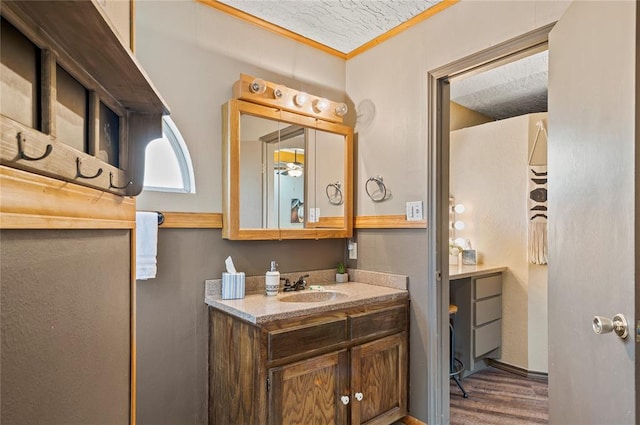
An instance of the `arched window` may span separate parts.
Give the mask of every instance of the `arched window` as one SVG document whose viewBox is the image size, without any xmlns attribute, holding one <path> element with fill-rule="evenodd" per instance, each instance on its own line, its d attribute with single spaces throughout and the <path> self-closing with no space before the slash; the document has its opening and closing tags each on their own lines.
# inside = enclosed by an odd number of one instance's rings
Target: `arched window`
<svg viewBox="0 0 640 425">
<path fill-rule="evenodd" d="M 150 142 L 146 149 L 146 154 L 144 184 L 144 190 L 172 192 L 195 193 L 195 183 L 192 163 L 186 143 L 175 124 L 169 116 L 163 116 L 163 137 Z"/>
</svg>

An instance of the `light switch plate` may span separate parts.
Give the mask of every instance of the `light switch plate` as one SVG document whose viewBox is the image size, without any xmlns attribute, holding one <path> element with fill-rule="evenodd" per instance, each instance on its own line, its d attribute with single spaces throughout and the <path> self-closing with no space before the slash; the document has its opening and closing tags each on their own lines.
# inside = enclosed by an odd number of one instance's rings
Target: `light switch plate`
<svg viewBox="0 0 640 425">
<path fill-rule="evenodd" d="M 315 223 L 319 222 L 320 216 L 320 209 L 318 208 L 309 208 L 309 213 L 308 222 L 311 223 Z"/>
<path fill-rule="evenodd" d="M 407 221 L 419 221 L 423 219 L 423 205 L 422 201 L 413 201 L 406 203 L 406 217 Z"/>
</svg>

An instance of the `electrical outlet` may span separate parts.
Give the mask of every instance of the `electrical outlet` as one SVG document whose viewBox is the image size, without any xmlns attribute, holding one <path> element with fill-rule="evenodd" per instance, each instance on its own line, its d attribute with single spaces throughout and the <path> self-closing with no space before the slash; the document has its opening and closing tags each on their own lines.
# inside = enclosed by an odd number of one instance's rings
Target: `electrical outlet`
<svg viewBox="0 0 640 425">
<path fill-rule="evenodd" d="M 406 202 L 406 217 L 407 221 L 419 221 L 423 219 L 423 206 L 422 201 L 415 201 L 411 202 Z"/>
<path fill-rule="evenodd" d="M 354 260 L 352 259 L 357 259 L 357 243 L 355 242 L 349 242 L 348 245 L 348 258 Z"/>
</svg>

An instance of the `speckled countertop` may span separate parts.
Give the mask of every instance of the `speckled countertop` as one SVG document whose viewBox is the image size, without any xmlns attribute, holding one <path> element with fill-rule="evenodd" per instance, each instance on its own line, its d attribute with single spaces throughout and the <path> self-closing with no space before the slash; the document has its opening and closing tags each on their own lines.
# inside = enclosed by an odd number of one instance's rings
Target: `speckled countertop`
<svg viewBox="0 0 640 425">
<path fill-rule="evenodd" d="M 214 308 L 219 309 L 254 324 L 262 324 L 270 321 L 329 311 L 338 309 L 358 306 L 374 302 L 379 302 L 408 299 L 407 276 L 350 269 L 348 273 L 351 281 L 346 283 L 335 283 L 332 278 L 335 274 L 334 270 L 305 272 L 311 275 L 306 279 L 308 288 L 312 286 L 322 286 L 321 291 L 334 291 L 344 294 L 339 298 L 329 301 L 307 302 L 283 302 L 282 298 L 294 294 L 311 292 L 315 290 L 308 289 L 296 292 L 281 292 L 276 296 L 264 296 L 264 276 L 246 277 L 246 296 L 241 299 L 221 299 L 221 283 L 219 279 L 206 281 L 205 298 L 205 303 Z M 294 280 L 302 273 L 288 273 L 281 276 Z"/>
<path fill-rule="evenodd" d="M 454 265 L 450 265 L 449 270 L 449 276 L 450 280 L 459 279 L 478 276 L 505 271 L 508 268 L 504 266 L 496 266 L 480 264 L 478 265 L 464 265 L 458 266 Z"/>
</svg>

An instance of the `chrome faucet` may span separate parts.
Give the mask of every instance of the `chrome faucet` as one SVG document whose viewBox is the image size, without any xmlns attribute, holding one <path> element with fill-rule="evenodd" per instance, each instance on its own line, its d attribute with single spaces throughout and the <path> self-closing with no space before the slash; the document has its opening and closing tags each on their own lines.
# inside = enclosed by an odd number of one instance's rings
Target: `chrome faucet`
<svg viewBox="0 0 640 425">
<path fill-rule="evenodd" d="M 292 284 L 288 278 L 281 278 L 281 280 L 285 280 L 283 291 L 286 292 L 302 290 L 306 289 L 306 281 L 303 279 L 310 276 L 307 274 L 299 277 L 297 281 L 293 283 Z"/>
</svg>

